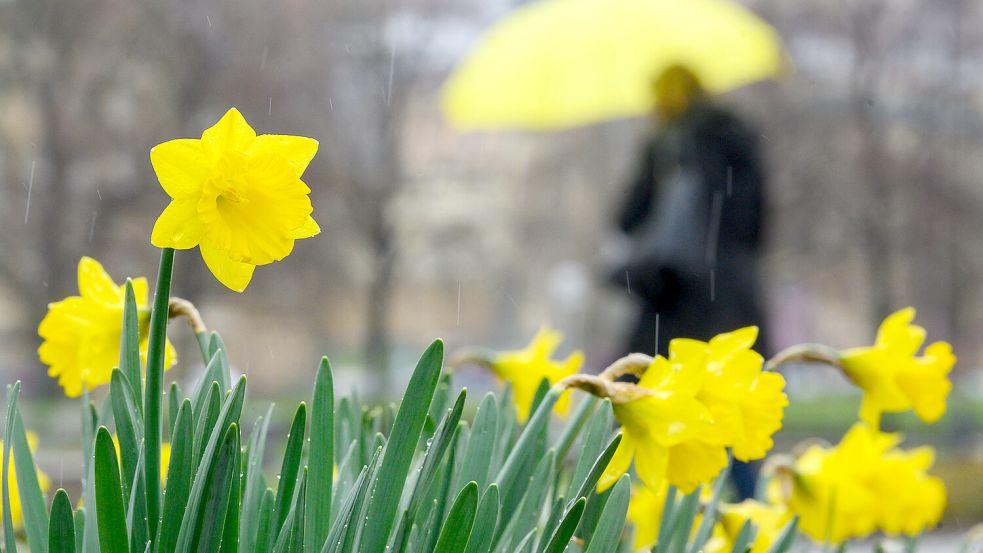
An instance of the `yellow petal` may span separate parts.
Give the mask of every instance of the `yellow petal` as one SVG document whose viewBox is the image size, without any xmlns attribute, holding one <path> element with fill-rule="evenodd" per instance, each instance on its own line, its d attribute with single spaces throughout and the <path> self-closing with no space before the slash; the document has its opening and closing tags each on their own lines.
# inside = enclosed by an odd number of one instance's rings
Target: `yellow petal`
<svg viewBox="0 0 983 553">
<path fill-rule="evenodd" d="M 303 174 L 318 149 L 318 141 L 314 139 L 305 137 L 288 135 L 261 135 L 251 144 L 250 151 L 257 152 L 264 150 L 269 150 L 276 155 L 284 159 L 298 178 Z"/>
<path fill-rule="evenodd" d="M 215 277 L 225 286 L 235 291 L 240 292 L 244 291 L 251 279 L 256 266 L 236 261 L 230 258 L 226 252 L 215 248 L 206 242 L 202 242 L 199 247 L 203 258 L 206 264 Z"/>
<path fill-rule="evenodd" d="M 319 234 L 321 230 L 318 224 L 312 217 L 309 216 L 302 226 L 294 230 L 292 236 L 295 239 L 299 239 L 308 238 Z"/>
<path fill-rule="evenodd" d="M 734 331 L 718 335 L 710 340 L 709 345 L 712 355 L 720 355 L 734 352 L 742 349 L 746 350 L 752 347 L 756 340 L 758 335 L 758 327 L 754 326 L 749 326 Z"/>
<path fill-rule="evenodd" d="M 197 213 L 196 202 L 192 200 L 177 200 L 171 202 L 157 219 L 152 232 L 151 243 L 158 248 L 190 249 L 198 245 L 202 235 L 202 225 Z"/>
<path fill-rule="evenodd" d="M 649 436 L 636 439 L 635 464 L 636 472 L 647 488 L 654 490 L 658 490 L 665 480 L 669 459 L 669 451 Z"/>
<path fill-rule="evenodd" d="M 699 484 L 708 482 L 715 478 L 728 462 L 728 457 L 725 448 L 706 443 L 698 440 L 692 440 L 675 445 L 670 450 L 666 473 L 670 484 L 675 486 L 684 493 L 691 493 Z"/>
<path fill-rule="evenodd" d="M 916 316 L 915 308 L 907 307 L 888 316 L 880 326 L 876 340 L 876 346 L 888 348 L 895 352 L 905 356 L 913 356 L 924 341 L 926 334 L 924 328 L 911 324 Z"/>
<path fill-rule="evenodd" d="M 150 156 L 151 163 L 164 191 L 172 198 L 178 200 L 195 198 L 200 194 L 202 186 L 207 179 L 210 164 L 207 160 L 202 147 L 201 141 L 197 139 L 176 139 L 158 145 L 151 149 Z"/>
<path fill-rule="evenodd" d="M 898 385 L 911 400 L 915 412 L 924 423 L 934 423 L 944 415 L 946 408 L 946 400 L 952 386 L 948 375 L 956 361 L 950 345 L 945 342 L 936 342 L 927 347 L 923 357 L 916 360 L 898 374 Z"/>
<path fill-rule="evenodd" d="M 621 476 L 626 473 L 631 464 L 635 449 L 635 445 L 630 433 L 623 428 L 621 441 L 604 472 L 599 480 L 597 489 L 598 493 L 602 493 L 614 485 Z"/>
<path fill-rule="evenodd" d="M 743 439 L 732 447 L 733 454 L 738 460 L 747 461 L 763 458 L 773 445 L 772 435 L 781 428 L 785 408 L 788 404 L 788 399 L 784 392 L 785 381 L 781 374 L 770 372 L 761 373 L 741 403 L 744 431 Z"/>
<path fill-rule="evenodd" d="M 623 426 L 629 427 L 633 430 L 644 429 L 647 434 L 660 442 L 663 446 L 670 446 L 693 438 L 709 428 L 710 414 L 705 405 L 690 396 L 679 394 L 663 394 L 645 396 L 623 404 L 613 405 L 616 417 Z"/>
<path fill-rule="evenodd" d="M 664 509 L 667 486 L 663 485 L 656 492 L 645 486 L 632 485 L 630 504 L 627 515 L 635 530 L 634 546 L 636 551 L 649 550 L 657 541 Z"/>
<path fill-rule="evenodd" d="M 707 354 L 707 344 L 701 341 L 685 338 L 678 338 L 671 340 L 669 346 L 669 361 L 673 363 L 701 363 Z"/>
<path fill-rule="evenodd" d="M 215 125 L 203 132 L 201 140 L 206 151 L 213 156 L 218 155 L 225 151 L 241 152 L 247 150 L 256 138 L 256 134 L 239 111 L 235 108 L 231 108 L 226 113 Z"/>
<path fill-rule="evenodd" d="M 80 293 L 82 297 L 106 304 L 117 304 L 123 299 L 119 287 L 108 274 L 100 263 L 91 257 L 83 257 L 80 261 L 78 267 L 78 280 Z"/>
</svg>

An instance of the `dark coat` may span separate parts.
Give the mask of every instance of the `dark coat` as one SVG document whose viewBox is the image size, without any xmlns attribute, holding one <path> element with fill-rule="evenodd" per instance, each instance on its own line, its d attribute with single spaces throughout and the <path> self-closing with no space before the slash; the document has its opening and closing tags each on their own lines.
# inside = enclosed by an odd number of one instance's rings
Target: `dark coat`
<svg viewBox="0 0 983 553">
<path fill-rule="evenodd" d="M 764 176 L 755 134 L 729 111 L 703 103 L 662 128 L 643 149 L 636 174 L 618 218 L 618 227 L 632 238 L 633 250 L 628 262 L 612 276 L 626 287 L 641 305 L 641 314 L 627 346 L 630 351 L 665 354 L 670 338 L 685 337 L 707 340 L 715 334 L 754 324 L 763 327 L 764 321 L 759 299 L 757 266 L 762 234 Z M 756 349 L 767 355 L 763 328 Z"/>
</svg>

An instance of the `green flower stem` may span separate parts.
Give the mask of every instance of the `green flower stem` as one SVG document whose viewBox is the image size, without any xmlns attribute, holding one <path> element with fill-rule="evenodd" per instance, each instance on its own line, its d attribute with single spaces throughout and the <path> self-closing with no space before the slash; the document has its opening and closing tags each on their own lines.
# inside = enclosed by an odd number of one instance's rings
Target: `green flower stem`
<svg viewBox="0 0 983 553">
<path fill-rule="evenodd" d="M 166 338 L 166 327 L 169 316 L 169 297 L 174 257 L 174 248 L 164 248 L 161 253 L 161 257 L 150 323 L 147 363 L 144 426 L 144 460 L 146 495 L 146 508 L 149 536 L 156 536 L 159 519 L 161 494 L 160 479 L 160 451 L 162 435 L 163 381 L 164 358 Z"/>
<path fill-rule="evenodd" d="M 192 302 L 181 298 L 174 297 L 169 299 L 168 308 L 168 318 L 183 318 L 196 336 L 196 340 L 199 346 L 205 365 L 210 361 L 209 346 L 210 337 L 206 326 L 199 312 Z"/>
<path fill-rule="evenodd" d="M 445 365 L 445 371 L 450 373 L 459 367 L 470 366 L 478 367 L 490 370 L 494 370 L 494 353 L 486 350 L 474 348 L 469 348 L 460 350 L 450 357 Z"/>
<path fill-rule="evenodd" d="M 195 334 L 198 345 L 202 354 L 203 360 L 206 365 L 210 359 L 209 350 L 209 340 L 210 338 L 208 332 L 199 332 Z"/>
</svg>

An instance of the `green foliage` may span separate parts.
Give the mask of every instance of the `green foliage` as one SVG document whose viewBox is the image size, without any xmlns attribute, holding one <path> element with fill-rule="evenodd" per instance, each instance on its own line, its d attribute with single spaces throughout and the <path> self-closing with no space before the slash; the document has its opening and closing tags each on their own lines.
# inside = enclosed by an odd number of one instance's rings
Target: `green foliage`
<svg viewBox="0 0 983 553">
<path fill-rule="evenodd" d="M 56 493 L 52 502 L 50 514 L 48 542 L 48 553 L 75 553 L 76 547 L 75 522 L 73 518 L 72 507 L 68 494 L 64 489 L 59 489 Z"/>
<path fill-rule="evenodd" d="M 274 475 L 265 464 L 272 406 L 243 432 L 242 416 L 246 378 L 233 381 L 228 357 L 219 334 L 197 334 L 206 368 L 189 394 L 171 384 L 164 413 L 163 351 L 172 252 L 164 251 L 151 321 L 147 367 L 141 367 L 132 285 L 127 283 L 119 369 L 113 372 L 108 396 L 100 406 L 82 397 L 83 502 L 75 509 L 66 492 L 59 489 L 47 511 L 17 405 L 20 383 L 8 388 L 2 473 L 16 479 L 24 520 L 23 532 L 15 530 L 7 487 L 2 494 L 5 551 L 15 551 L 17 538 L 26 542 L 28 551 L 58 553 L 427 553 L 435 551 L 453 553 L 606 553 L 627 550 L 631 535 L 624 528 L 631 490 L 630 478 L 624 475 L 610 491 L 597 495 L 596 484 L 619 444 L 609 401 L 585 397 L 563 427 L 553 428 L 553 408 L 561 393 L 542 384 L 527 424 L 517 423 L 510 393 L 484 395 L 471 418 L 465 417 L 467 396 L 443 370 L 443 344 L 437 340 L 423 353 L 398 406 L 366 406 L 354 395 L 335 398 L 331 365 L 324 359 L 317 370 L 311 402 L 298 404 Z M 695 553 L 708 541 L 714 517 L 696 515 L 714 511 L 724 485 L 719 483 L 708 506 L 701 506 L 697 494 L 680 498 L 669 492 L 658 552 Z M 159 477 L 163 436 L 170 435 L 171 455 L 163 485 Z M 772 553 L 785 551 L 796 534 L 792 525 Z"/>
</svg>

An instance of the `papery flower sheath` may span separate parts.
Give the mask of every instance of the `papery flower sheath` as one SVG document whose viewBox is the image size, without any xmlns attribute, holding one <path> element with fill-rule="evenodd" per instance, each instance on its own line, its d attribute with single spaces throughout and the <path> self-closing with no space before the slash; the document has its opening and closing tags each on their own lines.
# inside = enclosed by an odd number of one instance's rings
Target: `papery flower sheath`
<svg viewBox="0 0 983 553">
<path fill-rule="evenodd" d="M 203 132 L 200 139 L 176 139 L 161 144 L 151 149 L 151 162 L 162 187 L 172 200 L 156 221 L 151 238 L 153 245 L 162 248 L 189 249 L 198 247 L 207 266 L 219 281 L 232 290 L 242 292 L 251 280 L 255 267 L 282 260 L 292 252 L 295 240 L 315 236 L 321 229 L 311 216 L 310 188 L 300 179 L 318 148 L 318 142 L 312 138 L 284 135 L 257 135 L 237 109 L 232 108 L 213 126 Z"/>
<path fill-rule="evenodd" d="M 44 340 L 38 350 L 40 360 L 49 366 L 48 375 L 57 378 L 67 397 L 81 396 L 83 386 L 90 390 L 110 381 L 112 370 L 119 362 L 125 287 L 115 283 L 97 260 L 84 256 L 78 264 L 78 285 L 80 294 L 49 304 L 48 312 L 39 325 L 38 333 Z M 140 350 L 142 361 L 146 362 L 147 342 L 150 313 L 148 305 L 148 288 L 146 278 L 140 277 L 132 280 L 138 315 L 138 325 L 141 339 Z M 176 362 L 176 354 L 172 345 L 167 341 L 165 348 L 165 369 Z"/>
<path fill-rule="evenodd" d="M 524 349 L 499 353 L 491 359 L 491 368 L 499 379 L 511 383 L 518 420 L 523 423 L 527 418 L 538 387 L 543 379 L 547 380 L 551 386 L 566 377 L 577 373 L 584 361 L 583 352 L 575 351 L 564 360 L 553 359 L 553 354 L 563 340 L 563 333 L 543 326 Z M 557 402 L 554 410 L 557 414 L 564 415 L 569 411 L 569 393 L 564 393 Z"/>
<path fill-rule="evenodd" d="M 941 341 L 928 345 L 921 356 L 917 355 L 926 337 L 926 329 L 913 324 L 915 309 L 908 307 L 889 316 L 881 323 L 874 346 L 854 348 L 841 352 L 840 363 L 844 371 L 863 391 L 861 418 L 874 426 L 879 425 L 881 414 L 913 410 L 920 419 L 928 423 L 935 422 L 945 413 L 947 397 L 951 387 L 948 375 L 956 361 L 949 343 Z"/>
</svg>

